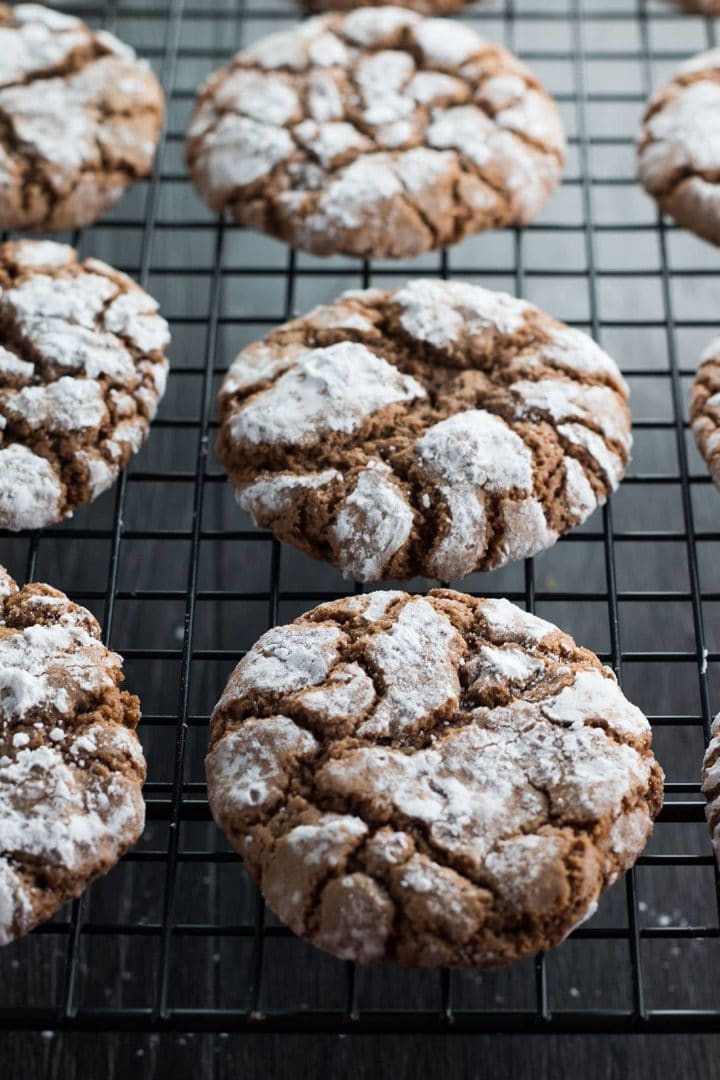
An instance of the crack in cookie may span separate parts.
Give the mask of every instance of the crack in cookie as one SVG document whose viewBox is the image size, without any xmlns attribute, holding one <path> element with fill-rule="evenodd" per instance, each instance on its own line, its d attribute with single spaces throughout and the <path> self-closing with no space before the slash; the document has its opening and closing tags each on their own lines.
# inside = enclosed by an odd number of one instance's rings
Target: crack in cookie
<svg viewBox="0 0 720 1080">
<path fill-rule="evenodd" d="M 394 293 L 377 290 L 353 291 L 271 332 L 264 341 L 246 347 L 233 362 L 220 390 L 218 452 L 243 505 L 258 525 L 272 529 L 279 538 L 339 567 L 345 575 L 365 580 L 424 575 L 446 581 L 530 556 L 552 545 L 561 534 L 584 520 L 618 486 L 629 458 L 631 439 L 627 388 L 614 362 L 585 335 L 559 323 L 524 301 L 463 283 L 416 280 Z"/>
<path fill-rule="evenodd" d="M 555 945 L 595 910 L 600 893 L 634 863 L 645 845 L 662 801 L 662 771 L 652 755 L 650 727 L 641 712 L 624 698 L 611 671 L 556 627 L 503 601 L 483 600 L 447 590 L 434 590 L 425 597 L 380 591 L 327 603 L 264 635 L 235 669 L 212 716 L 210 750 L 206 762 L 211 810 L 277 915 L 296 933 L 340 957 L 364 963 L 392 960 L 415 966 L 499 966 Z"/>
<path fill-rule="evenodd" d="M 71 230 L 92 224 L 115 204 L 134 180 L 150 174 L 164 115 L 164 99 L 160 85 L 147 64 L 137 59 L 133 50 L 105 31 L 94 31 L 77 19 L 35 4 L 19 4 L 12 8 L 0 3 L 0 228 L 41 231 Z"/>
<path fill-rule="evenodd" d="M 560 179 L 566 144 L 556 107 L 533 74 L 506 50 L 480 37 L 470 27 L 440 19 L 426 19 L 404 8 L 382 6 L 314 18 L 289 31 L 267 37 L 234 57 L 229 66 L 213 74 L 200 90 L 187 137 L 187 161 L 198 192 L 214 211 L 230 210 L 237 221 L 320 255 L 338 252 L 365 257 L 406 257 L 458 241 L 474 231 L 531 222 Z"/>
</svg>

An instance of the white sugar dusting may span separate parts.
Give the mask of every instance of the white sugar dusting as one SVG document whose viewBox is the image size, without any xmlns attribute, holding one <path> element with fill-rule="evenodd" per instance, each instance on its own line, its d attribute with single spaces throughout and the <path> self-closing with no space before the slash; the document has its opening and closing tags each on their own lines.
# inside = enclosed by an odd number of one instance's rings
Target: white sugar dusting
<svg viewBox="0 0 720 1080">
<path fill-rule="evenodd" d="M 361 581 L 376 580 L 382 576 L 391 560 L 409 539 L 414 517 L 400 487 L 392 478 L 392 470 L 381 461 L 372 461 L 358 476 L 353 490 L 340 506 L 331 532 L 337 546 L 339 563 L 344 575 Z"/>
<path fill-rule="evenodd" d="M 328 432 L 351 432 L 360 427 L 365 419 L 384 405 L 425 396 L 425 389 L 413 378 L 403 375 L 389 363 L 359 343 L 343 342 L 332 346 L 317 349 L 298 359 L 295 367 L 283 374 L 270 389 L 262 391 L 240 406 L 230 421 L 230 435 L 240 443 L 255 445 L 265 442 L 283 445 L 312 445 Z"/>
<path fill-rule="evenodd" d="M 459 282 L 420 280 L 411 282 L 396 292 L 393 299 L 402 309 L 401 322 L 404 329 L 412 336 L 440 348 L 450 345 L 464 337 L 470 338 L 490 328 L 502 334 L 512 334 L 522 328 L 526 314 L 532 310 L 531 305 L 510 295 Z"/>
<path fill-rule="evenodd" d="M 457 704 L 460 689 L 457 673 L 457 663 L 461 644 L 459 636 L 445 615 L 437 611 L 425 599 L 411 599 L 402 609 L 390 629 L 373 636 L 368 647 L 368 654 L 383 676 L 387 690 L 372 716 L 359 727 L 358 732 L 361 736 L 400 735 L 405 729 L 412 731 L 418 724 L 423 726 L 437 709 L 452 710 Z"/>
</svg>

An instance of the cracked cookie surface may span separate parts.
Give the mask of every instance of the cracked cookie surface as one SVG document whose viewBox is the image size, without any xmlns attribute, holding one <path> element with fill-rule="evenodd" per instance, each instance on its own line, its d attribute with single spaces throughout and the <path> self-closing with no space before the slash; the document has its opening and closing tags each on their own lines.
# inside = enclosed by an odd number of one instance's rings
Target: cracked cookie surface
<svg viewBox="0 0 720 1080">
<path fill-rule="evenodd" d="M 511 54 L 455 21 L 425 18 L 400 7 L 374 7 L 316 17 L 285 33 L 269 36 L 235 57 L 228 67 L 213 74 L 201 89 L 188 131 L 187 161 L 198 192 L 214 211 L 230 210 L 237 221 L 319 255 L 341 253 L 366 257 L 406 257 L 458 241 L 474 231 L 530 222 L 560 180 L 566 143 L 555 104 L 531 73 Z"/>
<path fill-rule="evenodd" d="M 595 910 L 600 893 L 638 859 L 662 802 L 662 771 L 652 755 L 650 727 L 641 712 L 624 698 L 612 673 L 555 627 L 502 600 L 483 600 L 447 590 L 434 590 L 425 598 L 391 590 L 350 597 L 319 606 L 289 625 L 266 632 L 235 669 L 211 719 L 211 748 L 206 763 L 211 810 L 275 912 L 293 931 L 339 957 L 365 963 L 392 960 L 415 966 L 496 966 L 526 957 L 556 944 Z"/>
<path fill-rule="evenodd" d="M 0 3 L 0 229 L 51 231 L 69 230 L 92 224 L 114 205 L 134 180 L 149 175 L 164 116 L 164 100 L 160 85 L 147 64 L 137 59 L 132 49 L 107 32 L 92 30 L 79 20 L 36 4 L 20 4 L 12 8 Z"/>
<path fill-rule="evenodd" d="M 89 611 L 70 602 L 64 594 L 42 583 L 19 588 L 0 566 L 0 946 L 8 943 L 52 916 L 68 900 L 79 895 L 96 876 L 106 873 L 138 838 L 144 826 L 144 805 L 141 790 L 145 777 L 145 761 L 134 729 L 140 717 L 138 698 L 120 689 L 122 660 L 101 643 L 99 626 Z"/>
<path fill-rule="evenodd" d="M 692 430 L 700 453 L 706 463 L 715 485 L 720 488 L 720 338 L 716 338 L 710 345 L 702 356 L 701 362 L 692 384 L 690 394 L 690 417 Z"/>
<path fill-rule="evenodd" d="M 0 527 L 13 530 L 41 528 L 64 517 L 108 488 L 145 439 L 167 382 L 169 330 L 153 299 L 126 276 L 94 258 L 80 262 L 73 248 L 48 241 L 20 241 L 0 246 Z"/>
<path fill-rule="evenodd" d="M 220 389 L 218 452 L 243 506 L 258 524 L 311 555 L 329 561 L 349 577 L 367 581 L 423 575 L 445 581 L 530 556 L 551 546 L 563 532 L 584 520 L 618 486 L 629 457 L 631 442 L 627 389 L 615 363 L 587 336 L 558 322 L 525 301 L 459 282 L 413 280 L 394 293 L 377 290 L 353 291 L 271 332 L 262 342 L 248 346 L 235 359 Z"/>
<path fill-rule="evenodd" d="M 681 225 L 713 243 L 720 244 L 720 47 L 694 57 L 679 67 L 671 82 L 652 97 L 646 110 L 638 145 L 638 177 L 648 192 L 655 197 L 661 209 Z"/>
</svg>

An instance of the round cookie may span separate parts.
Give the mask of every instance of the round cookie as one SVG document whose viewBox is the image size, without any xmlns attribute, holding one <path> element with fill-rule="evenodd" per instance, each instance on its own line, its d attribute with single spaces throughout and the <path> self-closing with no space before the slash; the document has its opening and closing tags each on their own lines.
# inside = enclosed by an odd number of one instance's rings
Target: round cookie
<svg viewBox="0 0 720 1080">
<path fill-rule="evenodd" d="M 220 389 L 218 452 L 246 512 L 283 540 L 340 568 L 346 576 L 366 581 L 424 575 L 445 581 L 528 557 L 552 545 L 561 534 L 582 521 L 617 487 L 628 461 L 631 442 L 627 388 L 614 362 L 585 334 L 561 324 L 525 301 L 460 282 L 413 280 L 395 293 L 372 289 L 345 293 L 339 300 L 274 330 L 261 342 L 245 347 L 233 363 Z"/>
<path fill-rule="evenodd" d="M 269 36 L 233 58 L 229 66 L 213 74 L 201 89 L 188 132 L 188 163 L 197 191 L 215 212 L 228 209 L 239 222 L 321 256 L 338 252 L 365 257 L 408 257 L 449 244 L 479 230 L 529 223 L 560 180 L 566 143 L 556 107 L 534 76 L 514 56 L 460 23 L 423 17 L 399 7 L 371 7 L 314 18 L 285 33 Z"/>
<path fill-rule="evenodd" d="M 169 342 L 168 324 L 157 313 L 157 303 L 125 275 L 92 258 L 81 262 L 73 248 L 48 241 L 21 241 L 0 246 L 0 527 L 14 530 L 39 528 L 63 518 L 110 486 L 133 453 L 139 451 L 166 385 L 168 366 L 165 351 Z"/>
<path fill-rule="evenodd" d="M 711 731 L 711 739 L 704 756 L 702 770 L 702 789 L 707 801 L 705 812 L 712 839 L 713 848 L 717 858 L 720 863 L 720 712 L 713 720 Z"/>
<path fill-rule="evenodd" d="M 652 97 L 646 109 L 638 145 L 638 177 L 648 192 L 655 197 L 662 210 L 683 226 L 709 241 L 720 245 L 720 47 L 692 58 L 680 66 L 671 82 Z"/>
<path fill-rule="evenodd" d="M 211 748 L 206 763 L 211 811 L 280 919 L 295 932 L 337 956 L 367 964 L 390 959 L 407 965 L 492 967 L 521 959 L 553 946 L 596 910 L 599 894 L 635 862 L 646 842 L 662 801 L 662 771 L 651 753 L 651 730 L 643 714 L 624 698 L 612 673 L 559 629 L 503 600 L 484 600 L 436 589 L 426 597 L 380 591 L 323 604 L 291 624 L 268 631 L 237 666 L 211 719 Z"/>
<path fill-rule="evenodd" d="M 160 85 L 147 64 L 137 59 L 133 50 L 105 31 L 93 31 L 80 20 L 36 4 L 0 5 L 0 229 L 52 231 L 79 228 L 93 223 L 115 204 L 135 179 L 149 175 L 164 117 L 164 100 Z"/>
<path fill-rule="evenodd" d="M 94 878 L 107 872 L 139 837 L 144 827 L 144 803 L 140 792 L 145 778 L 145 761 L 134 729 L 140 717 L 138 698 L 118 688 L 123 679 L 121 657 L 109 651 L 100 641 L 100 628 L 89 611 L 70 602 L 64 594 L 44 584 L 29 585 L 20 590 L 0 566 L 0 945 L 4 945 L 51 917 L 68 899 L 79 896 Z"/>
<path fill-rule="evenodd" d="M 705 461 L 715 484 L 720 488 L 720 338 L 716 338 L 710 345 L 703 355 L 701 362 L 692 384 L 690 394 L 690 417 L 692 430 L 700 453 Z"/>
</svg>

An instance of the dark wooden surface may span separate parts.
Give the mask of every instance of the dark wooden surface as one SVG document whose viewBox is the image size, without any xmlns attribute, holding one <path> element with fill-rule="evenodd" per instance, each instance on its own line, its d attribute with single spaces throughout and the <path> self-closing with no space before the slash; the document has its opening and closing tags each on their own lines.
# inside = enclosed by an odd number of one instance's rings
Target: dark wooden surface
<svg viewBox="0 0 720 1080">
<path fill-rule="evenodd" d="M 663 7 L 636 7 L 633 0 L 585 1 L 583 23 L 572 22 L 576 0 L 519 0 L 517 11 L 497 3 L 474 9 L 481 30 L 518 47 L 557 94 L 571 135 L 583 121 L 595 138 L 588 163 L 596 180 L 583 204 L 582 159 L 574 142 L 569 151 L 568 179 L 531 232 L 477 237 L 451 252 L 448 265 L 432 255 L 406 267 L 409 273 L 475 273 L 482 284 L 522 292 L 554 313 L 587 329 L 595 309 L 598 335 L 624 368 L 647 373 L 630 378 L 635 419 L 659 423 L 637 429 L 632 477 L 664 474 L 667 482 L 626 483 L 612 502 L 611 523 L 619 541 L 604 544 L 602 514 L 534 563 L 539 612 L 609 657 L 612 608 L 607 599 L 609 559 L 621 593 L 618 646 L 625 692 L 651 715 L 687 715 L 687 723 L 656 726 L 656 749 L 670 781 L 697 786 L 703 745 L 700 687 L 681 481 L 669 371 L 673 347 L 684 370 L 692 368 L 718 317 L 717 251 L 676 230 L 659 237 L 654 208 L 633 184 L 632 138 L 647 91 L 677 60 L 711 42 L 710 24 Z M 111 534 L 120 513 L 123 525 L 110 643 L 121 652 L 155 647 L 176 652 L 165 658 L 128 660 L 128 686 L 142 695 L 150 785 L 170 784 L 174 777 L 183 632 L 191 553 L 194 482 L 170 483 L 169 473 L 194 473 L 202 450 L 202 374 L 181 374 L 205 365 L 217 230 L 183 179 L 179 137 L 191 103 L 187 95 L 232 47 L 282 24 L 229 0 L 208 0 L 206 7 L 227 17 L 203 18 L 197 3 L 179 27 L 179 61 L 163 70 L 175 89 L 160 192 L 149 235 L 141 226 L 147 207 L 148 185 L 138 185 L 111 217 L 127 229 L 99 225 L 82 236 L 81 248 L 137 275 L 148 239 L 149 285 L 173 324 L 173 373 L 160 418 L 188 420 L 184 426 L 158 426 L 133 467 L 121 505 L 116 490 L 82 511 L 55 536 L 0 539 L 0 559 L 23 581 L 28 569 L 87 603 L 103 619 L 110 568 Z M 400 1080 L 440 1076 L 715 1077 L 720 1044 L 714 1036 L 279 1037 L 259 1036 L 13 1034 L 0 1032 L 0 1078 L 209 1077 L 392 1076 Z M 648 851 L 704 857 L 698 865 L 640 865 L 635 874 L 639 924 L 667 935 L 642 939 L 642 985 L 648 1009 L 713 1009 L 719 1005 L 718 895 L 700 805 L 692 822 L 659 824 Z M 167 962 L 169 1008 L 247 1009 L 251 999 L 252 951 L 250 941 L 213 934 L 218 926 L 253 921 L 256 896 L 239 863 L 197 859 L 180 863 L 174 895 L 173 924 L 204 924 L 207 935 L 173 935 Z M 280 244 L 230 228 L 224 236 L 216 367 L 225 367 L 240 344 L 263 335 L 270 324 L 363 282 L 357 263 L 298 257 L 293 291 L 287 289 L 288 253 Z M 272 543 L 222 539 L 223 530 L 247 528 L 211 453 L 205 474 L 202 528 L 213 533 L 198 544 L 198 590 L 264 593 L 263 599 L 203 599 L 195 605 L 194 649 L 242 651 L 268 626 Z M 74 1003 L 79 1009 L 149 1007 L 158 999 L 160 934 L 81 935 Z M 547 958 L 549 1007 L 554 1010 L 632 1009 L 633 987 L 628 939 L 571 940 Z M 264 955 L 261 1009 L 344 1007 L 345 966 L 292 939 L 268 939 Z M 46 931 L 0 952 L 0 1007 L 61 1005 L 66 978 L 67 935 Z M 81 910 L 84 924 L 160 925 L 167 881 L 164 862 L 125 861 L 91 889 Z M 499 973 L 464 972 L 452 978 L 455 1008 L 535 1008 L 534 965 L 524 964 Z M 229 658 L 191 663 L 184 783 L 202 784 L 207 716 L 233 664 Z M 358 975 L 359 1008 L 438 1009 L 441 989 L 437 975 L 382 968 Z M 108 5 L 109 23 L 161 67 L 175 39 L 164 12 L 180 5 L 123 0 Z M 280 590 L 333 596 L 349 587 L 333 571 L 284 548 L 280 555 Z M 693 522 L 700 533 L 718 531 L 720 504 L 689 441 Z M 525 599 L 525 567 L 467 578 L 462 587 Z M 628 929 L 627 887 L 623 881 L 607 894 L 591 928 Z M 228 848 L 211 823 L 182 823 L 180 849 L 211 854 Z M 696 547 L 702 594 L 720 593 L 716 543 L 700 540 Z M 169 844 L 167 821 L 152 820 L 137 850 L 162 852 Z M 720 651 L 720 608 L 707 597 L 703 609 L 707 648 Z M 676 541 L 650 544 L 622 540 L 629 531 L 677 530 Z M 315 601 L 281 598 L 277 617 L 284 622 Z M 577 71 L 578 27 L 591 56 L 584 69 L 586 101 Z M 720 708 L 719 664 L 709 663 L 711 707 Z M 147 529 L 178 530 L 182 539 L 131 539 Z M 172 598 L 140 601 L 132 592 L 176 590 Z M 665 650 L 688 651 L 687 663 L 664 663 Z M 650 589 L 675 593 L 662 603 L 642 599 Z M 263 9 L 289 13 L 291 0 L 271 0 Z M 263 267 L 267 275 L 234 275 L 233 268 Z M 679 325 L 670 334 L 661 324 L 671 316 Z M 689 928 L 707 928 L 712 936 L 691 936 Z M 373 284 L 389 280 L 375 267 Z M 186 219 L 207 224 L 190 232 Z M 642 52 L 650 40 L 656 62 Z"/>
</svg>

